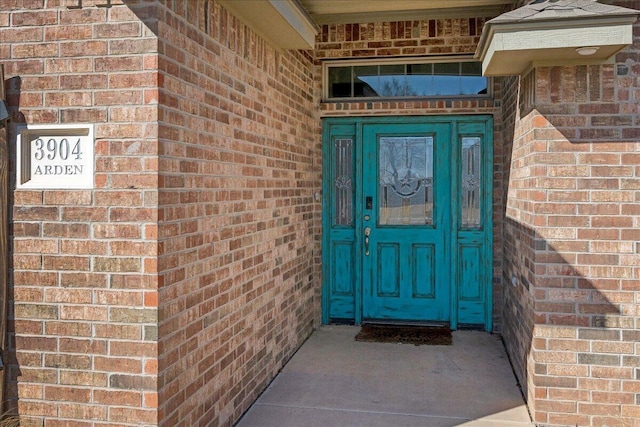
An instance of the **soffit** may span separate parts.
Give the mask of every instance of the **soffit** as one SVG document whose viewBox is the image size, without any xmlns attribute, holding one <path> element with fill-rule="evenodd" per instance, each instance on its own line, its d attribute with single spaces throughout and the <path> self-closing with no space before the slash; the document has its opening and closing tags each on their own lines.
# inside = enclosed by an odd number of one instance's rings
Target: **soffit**
<svg viewBox="0 0 640 427">
<path fill-rule="evenodd" d="M 493 17 L 512 9 L 517 0 L 219 0 L 220 4 L 259 34 L 281 49 L 313 49 L 315 37 L 319 25 L 326 24 L 355 23 L 385 21 L 429 19 L 448 17 Z"/>
<path fill-rule="evenodd" d="M 274 46 L 284 49 L 313 49 L 317 32 L 317 26 L 297 0 L 218 0 L 221 5 L 260 35 L 271 42 Z"/>
<path fill-rule="evenodd" d="M 493 17 L 512 8 L 518 0 L 383 0 L 298 0 L 316 24 L 373 22 L 383 20 L 388 21 L 448 17 L 468 17 L 472 16 Z"/>
</svg>

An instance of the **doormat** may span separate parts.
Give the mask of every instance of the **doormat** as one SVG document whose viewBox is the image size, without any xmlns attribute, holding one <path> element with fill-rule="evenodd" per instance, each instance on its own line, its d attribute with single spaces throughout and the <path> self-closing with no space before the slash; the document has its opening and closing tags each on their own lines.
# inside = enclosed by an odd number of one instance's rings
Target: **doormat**
<svg viewBox="0 0 640 427">
<path fill-rule="evenodd" d="M 451 331 L 448 327 L 444 327 L 393 325 L 387 325 L 366 324 L 361 327 L 360 332 L 355 336 L 356 341 L 369 342 L 394 343 L 421 345 L 452 345 L 452 339 Z"/>
</svg>

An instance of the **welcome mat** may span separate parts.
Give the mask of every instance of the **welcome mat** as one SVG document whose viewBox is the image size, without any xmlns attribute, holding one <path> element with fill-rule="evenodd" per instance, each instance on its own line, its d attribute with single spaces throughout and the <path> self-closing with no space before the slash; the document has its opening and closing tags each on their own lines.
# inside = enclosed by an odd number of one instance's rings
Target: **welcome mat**
<svg viewBox="0 0 640 427">
<path fill-rule="evenodd" d="M 452 345 L 452 340 L 451 330 L 447 327 L 425 326 L 388 325 L 370 324 L 364 324 L 360 331 L 355 337 L 356 341 L 368 342 L 397 343 L 420 345 Z"/>
</svg>

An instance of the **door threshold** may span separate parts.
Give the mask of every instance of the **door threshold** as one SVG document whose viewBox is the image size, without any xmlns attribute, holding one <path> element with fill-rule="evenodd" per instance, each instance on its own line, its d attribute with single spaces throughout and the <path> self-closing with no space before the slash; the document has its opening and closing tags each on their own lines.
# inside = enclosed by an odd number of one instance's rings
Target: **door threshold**
<svg viewBox="0 0 640 427">
<path fill-rule="evenodd" d="M 373 325 L 396 326 L 413 326 L 450 328 L 450 322 L 422 321 L 415 321 L 411 320 L 404 321 L 400 320 L 372 319 L 362 320 L 362 325 Z"/>
</svg>

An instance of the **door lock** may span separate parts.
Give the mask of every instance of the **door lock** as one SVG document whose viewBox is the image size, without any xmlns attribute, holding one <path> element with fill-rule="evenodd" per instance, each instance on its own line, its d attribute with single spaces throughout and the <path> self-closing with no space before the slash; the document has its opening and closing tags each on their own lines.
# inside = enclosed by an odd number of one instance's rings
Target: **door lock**
<svg viewBox="0 0 640 427">
<path fill-rule="evenodd" d="M 365 255 L 368 256 L 369 256 L 370 253 L 369 248 L 369 237 L 371 233 L 371 228 L 369 227 L 365 227 L 364 231 L 365 239 Z"/>
<path fill-rule="evenodd" d="M 367 210 L 371 210 L 372 208 L 373 203 L 372 196 L 366 196 L 365 201 L 365 209 Z"/>
</svg>

